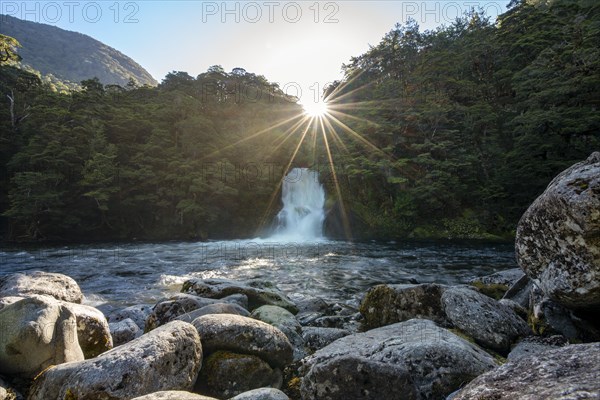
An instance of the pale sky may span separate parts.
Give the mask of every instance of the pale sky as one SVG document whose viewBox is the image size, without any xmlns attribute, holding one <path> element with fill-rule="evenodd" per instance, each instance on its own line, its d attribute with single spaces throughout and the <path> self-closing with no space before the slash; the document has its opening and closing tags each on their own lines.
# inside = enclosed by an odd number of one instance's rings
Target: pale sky
<svg viewBox="0 0 600 400">
<path fill-rule="evenodd" d="M 291 95 L 300 95 L 302 103 L 313 102 L 315 97 L 327 83 L 340 78 L 342 64 L 367 51 L 370 45 L 376 45 L 395 23 L 403 23 L 411 16 L 424 30 L 452 22 L 459 15 L 474 7 L 481 7 L 493 18 L 505 11 L 508 0 L 494 1 L 305 1 L 113 1 L 4 1 L 0 3 L 0 13 L 31 21 L 46 23 L 86 34 L 111 46 L 131 57 L 145 68 L 160 82 L 169 71 L 184 71 L 195 77 L 212 65 L 222 65 L 226 71 L 240 67 L 278 83 Z"/>
</svg>

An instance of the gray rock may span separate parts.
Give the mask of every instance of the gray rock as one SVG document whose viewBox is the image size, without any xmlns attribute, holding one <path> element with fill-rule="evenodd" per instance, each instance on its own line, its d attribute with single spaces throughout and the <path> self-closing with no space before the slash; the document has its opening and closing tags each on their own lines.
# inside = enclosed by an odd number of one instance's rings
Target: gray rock
<svg viewBox="0 0 600 400">
<path fill-rule="evenodd" d="M 526 275 L 521 269 L 517 268 L 497 272 L 486 276 L 475 278 L 469 281 L 469 284 L 477 288 L 482 293 L 497 300 L 502 298 L 511 286 L 512 286 L 521 278 Z"/>
<path fill-rule="evenodd" d="M 282 383 L 282 374 L 280 370 L 271 368 L 269 364 L 256 356 L 244 354 L 239 354 L 222 351 L 217 351 L 207 358 L 198 378 L 197 387 L 198 391 L 212 395 L 219 398 L 228 398 L 256 388 L 265 387 L 269 387 L 280 388 Z"/>
<path fill-rule="evenodd" d="M 446 317 L 440 299 L 446 287 L 438 284 L 420 284 L 416 285 L 406 284 L 399 284 L 395 285 L 383 284 L 370 288 L 363 300 L 360 307 L 360 312 L 364 317 L 363 324 L 365 329 L 370 329 L 416 318 L 425 318 L 443 325 L 447 324 Z"/>
<path fill-rule="evenodd" d="M 307 296 L 300 294 L 295 294 L 295 296 L 290 296 L 292 301 L 295 303 L 299 311 L 299 313 L 324 312 L 329 308 L 329 304 L 323 299 L 319 297 L 315 297 Z"/>
<path fill-rule="evenodd" d="M 305 374 L 301 387 L 302 399 L 437 399 L 442 398 L 477 376 L 494 368 L 496 364 L 491 356 L 481 349 L 428 320 L 413 319 L 411 320 L 344 337 L 306 358 L 302 369 Z"/>
<path fill-rule="evenodd" d="M 527 336 L 532 333 L 528 325 L 511 308 L 467 287 L 451 287 L 446 290 L 442 296 L 442 301 L 446 315 L 453 325 L 474 339 L 478 344 L 506 355 L 510 350 L 511 344 L 515 342 L 518 338 Z"/>
<path fill-rule="evenodd" d="M 131 319 L 127 318 L 116 322 L 110 322 L 109 325 L 110 332 L 113 339 L 113 346 L 119 346 L 129 342 L 141 336 L 142 336 L 143 332 L 135 322 Z"/>
<path fill-rule="evenodd" d="M 162 392 L 157 392 L 132 399 L 133 400 L 216 400 L 218 399 L 184 391 L 160 391 Z"/>
<path fill-rule="evenodd" d="M 249 309 L 252 310 L 263 305 L 275 305 L 286 309 L 294 314 L 298 312 L 296 305 L 288 298 L 276 288 L 272 287 L 268 288 L 262 287 L 256 287 L 257 285 L 247 284 L 225 279 L 195 279 L 186 281 L 183 285 L 182 292 L 192 293 L 202 297 L 215 298 L 219 299 L 232 294 L 243 294 L 247 296 Z"/>
<path fill-rule="evenodd" d="M 307 355 L 304 349 L 304 341 L 302 337 L 302 327 L 295 317 L 295 316 L 285 309 L 277 306 L 265 305 L 254 310 L 251 315 L 251 317 L 269 324 L 281 330 L 287 337 L 294 349 L 293 361 L 299 361 Z"/>
<path fill-rule="evenodd" d="M 243 297 L 237 296 L 227 296 L 222 299 L 218 300 L 207 298 L 185 293 L 180 293 L 166 300 L 158 302 L 153 308 L 146 321 L 145 328 L 145 332 L 149 331 L 176 319 L 181 316 L 196 310 L 213 304 L 227 302 L 237 303 L 243 301 Z"/>
<path fill-rule="evenodd" d="M 213 314 L 228 314 L 239 315 L 249 317 L 250 313 L 244 308 L 237 304 L 223 303 L 214 303 L 201 308 L 182 315 L 175 319 L 180 320 L 191 323 L 197 318 L 204 315 Z"/>
<path fill-rule="evenodd" d="M 522 277 L 512 285 L 504 295 L 502 299 L 514 301 L 522 307 L 528 310 L 530 301 L 530 294 L 533 288 L 534 282 L 525 275 Z"/>
<path fill-rule="evenodd" d="M 529 320 L 528 319 L 528 310 L 520 305 L 520 304 L 512 300 L 503 298 L 499 300 L 499 303 L 503 305 L 507 306 L 513 310 L 517 315 L 525 321 Z"/>
<path fill-rule="evenodd" d="M 598 379 L 598 365 L 600 365 L 600 343 L 571 345 L 553 350 L 549 350 L 506 363 L 502 366 L 475 379 L 467 385 L 452 400 L 490 399 L 503 400 L 574 399 L 597 399 L 600 392 L 600 379 Z"/>
<path fill-rule="evenodd" d="M 0 297 L 12 296 L 25 297 L 32 295 L 47 295 L 55 298 L 55 299 L 73 303 L 81 303 L 83 299 L 83 294 L 77 283 L 71 278 L 65 275 L 38 271 L 33 272 L 17 273 L 0 277 Z"/>
<path fill-rule="evenodd" d="M 336 340 L 343 337 L 350 335 L 351 332 L 347 330 L 335 328 L 309 327 L 305 327 L 302 332 L 302 336 L 304 340 L 306 348 L 313 352 L 325 347 Z"/>
<path fill-rule="evenodd" d="M 289 400 L 288 396 L 280 390 L 273 388 L 260 388 L 245 392 L 234 397 L 228 400 Z"/>
<path fill-rule="evenodd" d="M 0 312 L 0 326 L 2 330 L 0 337 L 0 372 L 12 375 L 21 375 L 25 377 L 32 377 L 48 366 L 68 362 L 84 360 L 84 356 L 78 342 L 76 315 L 70 309 L 52 297 L 46 296 L 33 295 L 6 306 Z"/>
<path fill-rule="evenodd" d="M 85 305 L 62 302 L 63 305 L 71 310 L 76 317 L 77 325 L 77 331 L 79 344 L 86 359 L 93 358 L 113 348 L 113 342 L 108 323 L 103 313 L 93 307 Z"/>
<path fill-rule="evenodd" d="M 123 309 L 117 310 L 111 313 L 108 317 L 108 323 L 116 323 L 128 319 L 132 320 L 142 331 L 145 329 L 146 320 L 152 312 L 153 305 L 148 304 L 140 304 L 127 307 Z"/>
<path fill-rule="evenodd" d="M 133 341 L 102 354 L 94 359 L 59 365 L 49 369 L 36 379 L 31 389 L 29 400 L 70 399 L 124 400 L 163 390 L 191 390 L 195 382 L 202 362 L 202 349 L 197 331 L 191 324 L 175 320 Z"/>
<path fill-rule="evenodd" d="M 562 336 L 557 335 L 549 337 L 532 336 L 525 338 L 515 345 L 507 357 L 508 361 L 515 361 L 528 356 L 540 353 L 540 352 L 568 345 L 568 340 Z"/>
<path fill-rule="evenodd" d="M 517 260 L 520 266 L 536 283 L 549 298 L 567 307 L 574 308 L 600 306 L 600 243 L 598 232 L 600 232 L 600 152 L 595 152 L 585 161 L 576 164 L 564 171 L 552 180 L 543 194 L 538 197 L 521 218 L 517 228 L 516 247 Z"/>
<path fill-rule="evenodd" d="M 285 334 L 278 329 L 266 323 L 249 318 L 230 314 L 211 314 L 197 318 L 193 323 L 201 337 L 204 351 L 210 353 L 220 350 L 224 350 L 242 354 L 256 355 L 266 361 L 272 366 L 281 368 L 293 361 L 293 348 Z"/>
<path fill-rule="evenodd" d="M 530 294 L 530 299 L 529 320 L 536 333 L 545 335 L 554 334 L 559 334 L 564 336 L 571 340 L 588 342 L 591 341 L 600 341 L 600 331 L 589 322 L 577 316 L 573 310 L 569 309 L 554 301 L 546 297 L 542 291 L 535 284 Z M 597 321 L 597 316 L 593 318 Z"/>
</svg>

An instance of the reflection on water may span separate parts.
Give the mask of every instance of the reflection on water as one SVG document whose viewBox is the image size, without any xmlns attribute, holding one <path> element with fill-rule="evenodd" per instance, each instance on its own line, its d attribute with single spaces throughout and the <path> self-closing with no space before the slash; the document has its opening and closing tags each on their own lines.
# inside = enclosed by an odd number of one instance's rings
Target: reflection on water
<svg viewBox="0 0 600 400">
<path fill-rule="evenodd" d="M 353 243 L 334 241 L 322 241 L 311 243 L 280 243 L 264 240 L 249 241 L 228 241 L 200 243 L 115 244 L 68 247 L 46 247 L 33 250 L 7 249 L 0 250 L 0 275 L 16 272 L 39 270 L 62 273 L 73 277 L 81 286 L 90 304 L 112 307 L 154 302 L 165 296 L 179 291 L 183 282 L 190 278 L 262 279 L 272 281 L 289 295 L 321 296 L 326 300 L 356 304 L 370 286 L 381 283 L 434 282 L 452 284 L 463 283 L 473 277 L 515 267 L 513 246 L 509 244 L 453 243 Z"/>
</svg>

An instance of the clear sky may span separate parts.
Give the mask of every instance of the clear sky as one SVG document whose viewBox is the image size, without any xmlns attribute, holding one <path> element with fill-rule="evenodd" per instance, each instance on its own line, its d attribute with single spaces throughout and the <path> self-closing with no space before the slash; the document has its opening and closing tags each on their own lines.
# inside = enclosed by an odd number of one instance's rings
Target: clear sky
<svg viewBox="0 0 600 400">
<path fill-rule="evenodd" d="M 442 24 L 447 24 L 473 7 L 481 7 L 493 18 L 505 11 L 508 0 L 490 1 L 355 1 L 351 0 L 337 1 L 162 1 L 153 0 L 143 1 L 13 1 L 1 0 L 0 13 L 32 21 L 46 23 L 89 35 L 125 53 L 143 66 L 159 81 L 170 71 L 185 71 L 194 77 L 212 65 L 222 65 L 226 71 L 239 67 L 264 76 L 286 88 L 289 94 L 299 94 L 303 103 L 312 102 L 315 94 L 320 92 L 325 84 L 341 77 L 341 65 L 375 45 L 397 23 L 404 23 L 409 17 L 416 20 L 423 29 L 430 29 Z"/>
</svg>

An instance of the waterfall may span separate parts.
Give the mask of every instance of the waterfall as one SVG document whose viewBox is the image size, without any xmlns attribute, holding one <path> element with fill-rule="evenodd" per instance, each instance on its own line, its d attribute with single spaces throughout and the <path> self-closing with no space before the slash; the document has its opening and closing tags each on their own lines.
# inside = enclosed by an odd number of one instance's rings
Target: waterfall
<svg viewBox="0 0 600 400">
<path fill-rule="evenodd" d="M 319 180 L 319 173 L 306 168 L 293 168 L 284 179 L 282 190 L 282 199 L 283 207 L 276 217 L 278 225 L 275 234 L 271 239 L 291 241 L 308 241 L 322 238 L 322 231 L 325 215 L 324 211 L 325 197 L 325 191 Z"/>
</svg>

